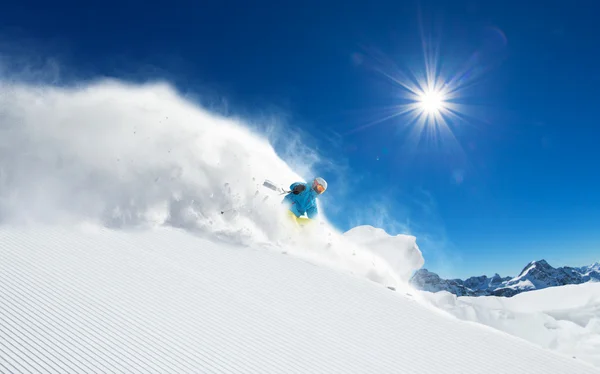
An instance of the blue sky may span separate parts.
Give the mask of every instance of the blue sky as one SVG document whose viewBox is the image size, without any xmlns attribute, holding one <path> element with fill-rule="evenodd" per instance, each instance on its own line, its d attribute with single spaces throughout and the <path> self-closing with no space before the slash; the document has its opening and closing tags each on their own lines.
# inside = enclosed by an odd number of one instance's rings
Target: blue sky
<svg viewBox="0 0 600 374">
<path fill-rule="evenodd" d="M 600 32 L 595 15 L 600 9 L 596 2 L 546 2 L 542 5 L 513 1 L 491 2 L 471 1 L 394 1 L 270 3 L 230 2 L 101 3 L 92 6 L 79 2 L 5 3 L 0 14 L 0 46 L 2 54 L 11 56 L 15 69 L 22 61 L 46 68 L 61 65 L 60 80 L 109 76 L 141 81 L 163 77 L 203 102 L 257 120 L 274 116 L 284 125 L 280 140 L 299 135 L 323 157 L 315 171 L 329 181 L 330 189 L 322 200 L 328 215 L 342 231 L 356 224 L 375 224 L 393 233 L 409 232 L 416 235 L 429 269 L 449 278 L 483 274 L 516 275 L 528 261 L 544 258 L 554 265 L 584 265 L 600 259 L 600 146 L 600 128 L 597 118 L 600 77 Z M 409 137 L 410 117 L 398 116 L 375 124 L 371 123 L 397 113 L 397 105 L 406 102 L 405 91 L 394 79 L 411 72 L 424 73 L 424 47 L 440 66 L 443 78 L 463 82 L 466 87 L 459 92 L 461 120 L 452 119 L 440 128 L 426 127 L 425 132 L 433 135 L 419 144 Z"/>
</svg>

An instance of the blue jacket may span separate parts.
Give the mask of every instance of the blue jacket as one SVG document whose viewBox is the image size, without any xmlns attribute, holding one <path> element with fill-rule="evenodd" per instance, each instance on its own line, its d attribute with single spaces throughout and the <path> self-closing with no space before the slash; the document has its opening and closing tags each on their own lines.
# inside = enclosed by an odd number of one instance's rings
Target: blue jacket
<svg viewBox="0 0 600 374">
<path fill-rule="evenodd" d="M 289 210 L 299 217 L 306 213 L 308 218 L 312 218 L 316 217 L 318 213 L 317 202 L 316 200 L 318 193 L 312 189 L 310 184 L 299 182 L 295 182 L 290 186 L 290 190 L 294 190 L 294 187 L 303 185 L 305 189 L 297 195 L 290 192 L 289 194 L 284 197 L 282 204 L 287 205 Z"/>
</svg>

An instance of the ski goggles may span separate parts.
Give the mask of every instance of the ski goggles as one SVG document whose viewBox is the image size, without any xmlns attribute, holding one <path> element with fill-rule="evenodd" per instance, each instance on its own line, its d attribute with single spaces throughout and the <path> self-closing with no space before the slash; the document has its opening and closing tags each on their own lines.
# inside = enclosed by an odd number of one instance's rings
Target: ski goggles
<svg viewBox="0 0 600 374">
<path fill-rule="evenodd" d="M 315 180 L 313 183 L 312 187 L 318 194 L 322 194 L 325 190 L 326 189 L 325 186 L 324 186 L 317 181 Z"/>
</svg>

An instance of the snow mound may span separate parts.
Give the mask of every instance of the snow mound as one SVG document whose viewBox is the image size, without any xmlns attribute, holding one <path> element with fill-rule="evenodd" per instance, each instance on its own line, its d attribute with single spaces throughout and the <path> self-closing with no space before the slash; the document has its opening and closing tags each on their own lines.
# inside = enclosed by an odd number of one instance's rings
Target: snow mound
<svg viewBox="0 0 600 374">
<path fill-rule="evenodd" d="M 353 243 L 367 247 L 373 252 L 388 262 L 403 281 L 408 282 L 414 271 L 420 268 L 424 265 L 424 259 L 420 250 L 416 242 L 416 237 L 408 235 L 399 234 L 394 236 L 389 235 L 385 230 L 368 225 L 353 227 L 342 235 Z"/>
<path fill-rule="evenodd" d="M 225 242 L 269 248 L 299 256 L 315 263 L 324 264 L 397 287 L 404 277 L 396 274 L 391 265 L 368 248 L 350 243 L 328 222 L 322 209 L 322 225 L 296 233 L 291 230 L 280 204 L 282 195 L 263 186 L 265 179 L 275 180 L 286 189 L 293 181 L 304 180 L 280 158 L 266 138 L 237 119 L 215 115 L 184 98 L 165 82 L 137 85 L 110 80 L 72 87 L 38 86 L 12 83 L 0 85 L 0 223 L 21 224 L 45 223 L 74 224 L 86 222 L 116 229 L 147 228 L 162 226 L 177 227 L 202 236 Z M 407 251 L 417 255 L 408 242 Z M 335 193 L 334 185 L 326 193 Z"/>
<path fill-rule="evenodd" d="M 510 298 L 492 296 L 478 297 L 457 297 L 446 291 L 435 293 L 419 292 L 420 296 L 425 300 L 460 319 L 480 323 L 511 334 L 541 346 L 592 363 L 600 368 L 600 282 L 590 282 L 581 284 L 560 286 L 526 292 Z"/>
</svg>

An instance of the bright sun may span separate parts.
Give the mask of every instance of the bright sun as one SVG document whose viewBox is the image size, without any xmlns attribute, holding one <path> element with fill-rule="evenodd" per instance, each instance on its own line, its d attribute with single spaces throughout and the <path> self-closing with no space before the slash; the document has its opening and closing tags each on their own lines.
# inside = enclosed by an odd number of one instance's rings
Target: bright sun
<svg viewBox="0 0 600 374">
<path fill-rule="evenodd" d="M 398 117 L 404 117 L 399 124 L 402 131 L 407 130 L 408 135 L 407 139 L 419 144 L 422 138 L 444 141 L 456 141 L 452 129 L 459 124 L 472 118 L 473 114 L 467 115 L 468 105 L 460 102 L 463 97 L 463 91 L 479 78 L 479 74 L 474 73 L 478 67 L 469 60 L 466 64 L 455 71 L 441 71 L 442 63 L 439 58 L 437 44 L 432 41 L 428 41 L 423 37 L 423 45 L 424 67 L 419 69 L 411 68 L 403 69 L 377 52 L 374 57 L 376 70 L 398 87 L 393 96 L 398 99 L 398 103 L 390 105 L 384 107 L 379 117 L 372 120 L 347 132 L 352 133 L 364 130 L 379 123 Z"/>
<path fill-rule="evenodd" d="M 424 112 L 431 115 L 435 115 L 444 109 L 445 105 L 443 94 L 441 92 L 434 90 L 424 92 L 419 95 L 419 103 L 422 110 Z"/>
</svg>

